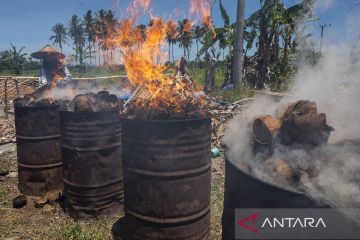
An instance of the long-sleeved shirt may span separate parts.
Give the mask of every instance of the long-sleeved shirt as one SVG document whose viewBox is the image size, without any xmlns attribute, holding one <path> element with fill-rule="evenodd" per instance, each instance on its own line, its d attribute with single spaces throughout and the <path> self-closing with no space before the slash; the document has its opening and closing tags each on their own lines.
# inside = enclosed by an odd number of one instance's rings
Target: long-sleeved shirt
<svg viewBox="0 0 360 240">
<path fill-rule="evenodd" d="M 48 82 L 48 80 L 46 76 L 46 72 L 44 67 L 42 66 L 40 70 L 39 77 L 39 87 L 41 87 L 47 84 Z M 64 68 L 65 76 L 62 80 L 62 81 L 66 81 L 71 79 L 72 77 L 67 67 L 65 65 Z"/>
</svg>

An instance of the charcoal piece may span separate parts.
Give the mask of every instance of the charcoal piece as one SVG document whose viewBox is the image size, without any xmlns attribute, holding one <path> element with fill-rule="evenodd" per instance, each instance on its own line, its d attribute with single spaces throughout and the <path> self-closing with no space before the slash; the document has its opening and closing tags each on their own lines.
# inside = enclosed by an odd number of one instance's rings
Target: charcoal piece
<svg viewBox="0 0 360 240">
<path fill-rule="evenodd" d="M 27 105 L 34 103 L 35 99 L 36 101 L 36 96 L 33 94 L 28 94 L 24 95 L 24 100 L 26 101 Z"/>
<path fill-rule="evenodd" d="M 7 171 L 0 170 L 0 176 L 4 177 L 8 175 L 9 175 L 9 171 L 5 170 Z"/>
<path fill-rule="evenodd" d="M 4 177 L 8 175 L 9 175 L 9 171 L 7 170 L 0 170 L 0 176 L 4 176 Z"/>
<path fill-rule="evenodd" d="M 304 115 L 308 114 L 317 113 L 317 107 L 315 102 L 313 102 L 306 100 L 300 100 L 290 105 L 289 105 L 286 110 L 283 116 L 282 117 L 283 120 L 294 117 L 296 115 Z"/>
<path fill-rule="evenodd" d="M 95 96 L 95 100 L 98 101 L 107 101 L 107 100 L 109 96 L 109 92 L 107 91 L 99 91 Z"/>
<path fill-rule="evenodd" d="M 326 124 L 326 115 L 323 113 L 311 113 L 304 115 L 294 115 L 290 117 L 283 121 L 281 127 L 279 131 L 279 138 L 281 142 L 285 145 L 298 144 L 304 144 L 309 145 L 314 147 L 320 145 L 327 143 L 330 133 L 335 130 L 330 126 Z"/>
<path fill-rule="evenodd" d="M 20 195 L 16 197 L 15 197 L 12 202 L 13 206 L 13 208 L 23 208 L 27 203 L 27 199 L 25 195 Z"/>
<path fill-rule="evenodd" d="M 93 112 L 93 110 L 90 98 L 87 96 L 83 94 L 79 94 L 75 96 L 73 100 L 74 107 L 74 111 L 85 112 Z"/>
<path fill-rule="evenodd" d="M 273 141 L 275 133 L 277 132 L 280 127 L 281 124 L 280 119 L 272 117 L 273 116 L 267 115 L 262 115 L 258 117 L 253 121 L 253 138 L 254 142 L 253 147 L 253 152 L 256 153 L 261 153 L 264 159 L 266 159 L 272 155 L 273 151 Z"/>
<path fill-rule="evenodd" d="M 87 92 L 89 93 L 85 93 L 84 95 L 90 98 L 91 101 L 93 102 L 97 101 L 95 99 L 96 93 L 92 92 Z"/>
<path fill-rule="evenodd" d="M 14 101 L 14 105 L 17 106 L 27 106 L 27 102 L 24 98 L 20 97 L 21 98 L 16 98 Z"/>
<path fill-rule="evenodd" d="M 109 102 L 112 109 L 113 108 L 119 108 L 119 101 L 116 95 L 114 94 L 110 94 L 108 97 L 107 102 Z"/>
<path fill-rule="evenodd" d="M 95 105 L 95 111 L 108 111 L 112 110 L 112 107 L 110 103 L 108 102 L 96 102 Z"/>
<path fill-rule="evenodd" d="M 46 98 L 48 99 L 41 99 L 37 101 L 35 105 L 38 106 L 45 106 L 54 105 L 55 103 L 56 102 L 52 99 L 50 98 Z"/>
<path fill-rule="evenodd" d="M 65 111 L 70 111 L 69 104 L 70 106 L 70 101 L 68 100 L 58 100 L 59 108 L 60 110 Z"/>
</svg>

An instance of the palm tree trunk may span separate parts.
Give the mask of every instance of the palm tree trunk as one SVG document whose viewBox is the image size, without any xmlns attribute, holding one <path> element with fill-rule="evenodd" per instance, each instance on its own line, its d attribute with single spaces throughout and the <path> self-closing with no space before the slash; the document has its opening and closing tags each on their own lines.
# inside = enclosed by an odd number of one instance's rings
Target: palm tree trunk
<svg viewBox="0 0 360 240">
<path fill-rule="evenodd" d="M 89 51 L 90 63 L 90 67 L 92 64 L 92 58 L 91 53 L 92 49 L 91 46 L 91 42 L 89 41 L 88 45 L 89 43 Z"/>
<path fill-rule="evenodd" d="M 168 60 L 170 64 L 171 58 L 171 43 L 169 43 L 168 50 Z"/>
<path fill-rule="evenodd" d="M 198 52 L 199 54 L 198 40 L 196 37 L 196 53 L 197 53 L 196 57 L 197 63 L 199 61 Z"/>
<path fill-rule="evenodd" d="M 172 56 L 173 64 L 175 62 L 174 57 L 174 43 L 172 43 Z"/>
<path fill-rule="evenodd" d="M 101 54 L 100 45 L 98 42 L 98 63 L 100 67 L 100 62 Z"/>
<path fill-rule="evenodd" d="M 97 61 L 96 47 L 95 43 L 93 43 L 94 56 L 94 60 L 95 66 Z"/>
<path fill-rule="evenodd" d="M 236 33 L 235 39 L 234 54 L 233 76 L 233 77 L 232 81 L 234 85 L 235 88 L 239 88 L 241 85 L 242 78 L 243 52 L 243 32 L 245 23 L 244 22 L 244 18 L 245 0 L 238 0 L 237 5 L 237 12 Z"/>
</svg>

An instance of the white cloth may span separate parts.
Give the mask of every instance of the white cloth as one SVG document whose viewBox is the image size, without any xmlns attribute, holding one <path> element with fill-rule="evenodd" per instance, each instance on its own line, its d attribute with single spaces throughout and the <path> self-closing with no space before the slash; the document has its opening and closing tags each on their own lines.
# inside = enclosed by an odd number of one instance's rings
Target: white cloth
<svg viewBox="0 0 360 240">
<path fill-rule="evenodd" d="M 46 72 L 44 67 L 42 66 L 40 70 L 39 77 L 39 87 L 41 87 L 47 84 L 48 82 L 48 80 L 46 76 Z M 71 79 L 72 78 L 71 74 L 66 66 L 64 66 L 65 77 L 61 80 L 64 81 L 66 81 Z"/>
</svg>

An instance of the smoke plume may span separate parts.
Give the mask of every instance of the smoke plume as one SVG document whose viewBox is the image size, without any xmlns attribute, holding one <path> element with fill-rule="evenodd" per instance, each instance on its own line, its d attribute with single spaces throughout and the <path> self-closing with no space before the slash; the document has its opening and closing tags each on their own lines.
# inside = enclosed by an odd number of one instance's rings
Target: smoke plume
<svg viewBox="0 0 360 240">
<path fill-rule="evenodd" d="M 308 100 L 316 102 L 319 112 L 326 113 L 327 123 L 335 128 L 330 137 L 329 144 L 310 150 L 293 149 L 282 145 L 275 146 L 273 157 L 285 160 L 294 169 L 304 169 L 313 168 L 317 173 L 315 177 L 302 176 L 297 186 L 286 186 L 297 190 L 304 191 L 312 198 L 334 207 L 342 207 L 351 208 L 360 207 L 360 123 L 360 112 L 359 108 L 360 98 L 360 43 L 347 42 L 343 44 L 333 45 L 327 44 L 320 59 L 316 65 L 312 65 L 299 62 L 294 87 L 289 96 L 282 99 L 278 102 L 266 97 L 259 97 L 243 112 L 232 120 L 223 141 L 227 146 L 227 158 L 243 169 L 246 169 L 258 177 L 278 185 L 286 185 L 286 181 L 270 171 L 260 156 L 254 156 L 252 149 L 252 129 L 250 124 L 256 116 L 267 114 L 278 116 L 282 116 L 284 105 L 300 100 Z M 262 177 L 264 172 L 267 177 Z"/>
</svg>

